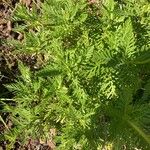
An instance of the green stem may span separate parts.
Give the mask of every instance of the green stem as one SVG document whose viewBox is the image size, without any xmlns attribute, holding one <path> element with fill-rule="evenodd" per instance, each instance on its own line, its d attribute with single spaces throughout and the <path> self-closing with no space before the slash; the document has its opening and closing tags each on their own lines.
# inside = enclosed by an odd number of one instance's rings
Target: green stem
<svg viewBox="0 0 150 150">
<path fill-rule="evenodd" d="M 136 133 L 137 131 L 139 135 L 143 137 L 148 144 L 150 144 L 150 139 L 139 127 L 132 122 L 131 121 L 127 121 L 132 128 L 134 128 L 135 131 L 136 129 Z"/>
</svg>

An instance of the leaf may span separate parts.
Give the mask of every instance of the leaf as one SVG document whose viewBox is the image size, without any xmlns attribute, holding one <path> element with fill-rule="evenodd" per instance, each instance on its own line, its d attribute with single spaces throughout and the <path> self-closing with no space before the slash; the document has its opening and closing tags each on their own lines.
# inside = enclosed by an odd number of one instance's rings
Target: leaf
<svg viewBox="0 0 150 150">
<path fill-rule="evenodd" d="M 27 67 L 23 65 L 24 64 L 20 62 L 19 65 L 19 69 L 21 73 L 21 77 L 24 81 L 28 83 L 29 82 L 31 82 L 31 76 L 30 69 Z"/>
<path fill-rule="evenodd" d="M 51 66 L 46 66 L 46 67 L 36 73 L 38 75 L 36 76 L 43 77 L 51 77 L 60 75 L 62 72 L 62 71 Z"/>
<path fill-rule="evenodd" d="M 122 33 L 123 31 L 122 35 L 123 34 L 121 38 L 119 38 L 123 41 L 121 41 L 125 50 L 125 55 L 129 58 L 133 57 L 134 53 L 136 52 L 135 39 L 133 32 L 133 30 L 132 23 L 130 19 L 126 20 L 123 26 Z"/>
<path fill-rule="evenodd" d="M 93 54 L 94 48 L 94 46 L 92 46 L 88 48 L 86 55 L 86 61 L 89 61 Z"/>
<path fill-rule="evenodd" d="M 150 52 L 148 51 L 143 54 L 140 55 L 142 56 L 138 56 L 134 61 L 135 64 L 146 64 L 150 62 Z"/>
<path fill-rule="evenodd" d="M 86 13 L 84 13 L 80 15 L 79 20 L 81 23 L 85 22 L 88 16 Z"/>
</svg>

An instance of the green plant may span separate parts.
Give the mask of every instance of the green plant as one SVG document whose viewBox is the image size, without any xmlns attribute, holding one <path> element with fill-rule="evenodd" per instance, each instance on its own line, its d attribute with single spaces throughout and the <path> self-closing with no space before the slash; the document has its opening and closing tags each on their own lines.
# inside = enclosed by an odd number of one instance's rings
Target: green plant
<svg viewBox="0 0 150 150">
<path fill-rule="evenodd" d="M 15 30 L 24 34 L 24 38 L 22 42 L 12 41 L 9 43 L 14 45 L 16 52 L 23 53 L 30 53 L 43 54 L 48 60 L 44 67 L 37 71 L 32 71 L 27 67 L 20 63 L 19 67 L 21 74 L 16 83 L 6 86 L 10 91 L 14 92 L 16 105 L 15 107 L 6 105 L 5 111 L 11 112 L 11 118 L 14 124 L 14 128 L 4 134 L 12 142 L 19 138 L 23 141 L 29 137 L 38 137 L 44 139 L 49 138 L 49 129 L 56 128 L 58 134 L 55 139 L 56 143 L 58 144 L 57 149 L 66 150 L 79 149 L 84 150 L 92 150 L 101 149 L 109 145 L 113 150 L 141 148 L 145 150 L 150 148 L 150 130 L 149 126 L 150 122 L 150 105 L 149 101 L 150 93 L 149 79 L 150 59 L 150 17 L 150 4 L 148 0 L 130 0 L 118 1 L 111 0 L 99 1 L 93 4 L 88 4 L 86 0 L 46 0 L 39 6 L 33 5 L 32 11 L 22 6 L 18 6 L 15 12 L 14 20 L 19 20 L 25 22 L 21 25 L 17 25 Z"/>
</svg>

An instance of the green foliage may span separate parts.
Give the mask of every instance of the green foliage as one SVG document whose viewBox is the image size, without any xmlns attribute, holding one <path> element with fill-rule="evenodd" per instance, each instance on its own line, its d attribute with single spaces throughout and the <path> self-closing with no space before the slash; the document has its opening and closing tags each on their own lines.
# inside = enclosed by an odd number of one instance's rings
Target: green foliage
<svg viewBox="0 0 150 150">
<path fill-rule="evenodd" d="M 21 31 L 24 35 L 24 40 L 20 42 L 13 41 L 9 44 L 14 44 L 16 52 L 23 53 L 43 53 L 49 59 L 46 65 L 39 71 L 34 72 L 20 63 L 20 69 L 21 75 L 15 83 L 7 86 L 8 89 L 14 93 L 15 97 L 16 107 L 6 105 L 5 111 L 11 112 L 11 116 L 15 127 L 5 133 L 5 137 L 9 139 L 13 142 L 18 137 L 23 141 L 30 137 L 38 137 L 44 139 L 49 138 L 49 130 L 56 127 L 58 134 L 55 140 L 58 144 L 57 149 L 66 150 L 92 150 L 101 149 L 111 144 L 111 149 L 118 150 L 125 148 L 128 149 L 140 148 L 145 150 L 150 148 L 150 100 L 150 78 L 149 66 L 150 58 L 150 4 L 148 0 L 123 0 L 117 1 L 111 0 L 99 1 L 94 4 L 88 4 L 86 0 L 45 0 L 40 7 L 35 7 L 31 10 L 19 5 L 15 12 L 14 20 L 21 20 L 25 23 L 21 25 L 16 25 L 16 31 Z M 142 90 L 142 95 L 141 97 L 138 90 Z"/>
</svg>

